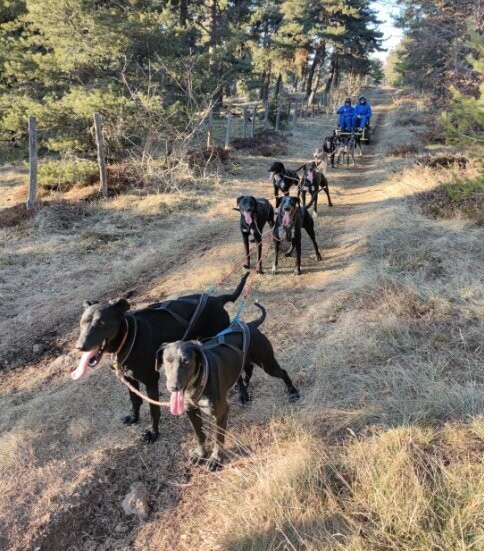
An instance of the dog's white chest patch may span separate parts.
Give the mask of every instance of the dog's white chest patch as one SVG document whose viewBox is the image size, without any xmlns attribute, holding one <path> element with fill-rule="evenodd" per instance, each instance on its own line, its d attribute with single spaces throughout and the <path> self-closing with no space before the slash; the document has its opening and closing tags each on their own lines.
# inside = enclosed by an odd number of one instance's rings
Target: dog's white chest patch
<svg viewBox="0 0 484 551">
<path fill-rule="evenodd" d="M 280 226 L 279 231 L 279 236 L 278 236 L 280 240 L 291 241 L 292 241 L 292 226 L 288 227 L 282 226 Z"/>
</svg>

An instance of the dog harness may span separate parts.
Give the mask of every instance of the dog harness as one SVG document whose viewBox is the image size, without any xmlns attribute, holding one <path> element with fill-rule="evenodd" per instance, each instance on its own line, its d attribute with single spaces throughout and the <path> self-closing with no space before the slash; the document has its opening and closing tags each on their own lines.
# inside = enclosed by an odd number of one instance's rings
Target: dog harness
<svg viewBox="0 0 484 551">
<path fill-rule="evenodd" d="M 181 340 L 189 340 L 190 332 L 199 318 L 207 303 L 208 297 L 208 293 L 202 293 L 199 299 L 193 298 L 181 298 L 164 302 L 158 306 L 149 309 L 166 311 L 170 315 L 185 328 L 185 332 Z M 137 327 L 136 312 L 127 314 L 125 318 L 126 326 L 126 332 L 117 351 L 112 354 L 113 363 L 113 367 L 117 370 L 121 369 L 126 362 L 132 351 L 137 335 Z M 168 307 L 175 302 L 184 302 L 190 304 L 196 304 L 196 307 L 189 321 L 185 319 L 177 313 L 173 311 Z M 161 349 L 157 349 L 156 357 L 157 359 Z"/>
<path fill-rule="evenodd" d="M 201 371 L 200 381 L 191 397 L 192 402 L 196 403 L 200 399 L 207 384 L 208 380 L 210 364 L 210 355 L 206 353 L 216 348 L 222 346 L 227 346 L 237 353 L 240 363 L 240 369 L 234 383 L 231 388 L 236 384 L 244 367 L 247 352 L 250 342 L 250 330 L 247 324 L 236 317 L 229 327 L 208 340 L 202 343 L 201 351 L 202 357 L 202 363 L 196 378 L 198 379 Z M 242 334 L 242 349 L 226 340 L 228 337 L 235 334 Z"/>
<path fill-rule="evenodd" d="M 199 299 L 184 297 L 164 302 L 151 309 L 165 311 L 169 314 L 179 323 L 186 328 L 185 332 L 181 340 L 189 340 L 190 332 L 199 318 L 207 303 L 208 299 L 208 293 L 202 293 Z M 182 317 L 182 316 L 170 309 L 170 305 L 177 302 L 182 302 L 197 305 L 192 316 L 188 321 Z"/>
</svg>

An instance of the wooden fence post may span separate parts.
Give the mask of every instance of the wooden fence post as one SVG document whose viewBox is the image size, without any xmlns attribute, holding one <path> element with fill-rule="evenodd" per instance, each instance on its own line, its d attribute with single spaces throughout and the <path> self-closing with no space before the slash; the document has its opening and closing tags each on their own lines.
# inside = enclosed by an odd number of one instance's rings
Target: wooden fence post
<svg viewBox="0 0 484 551">
<path fill-rule="evenodd" d="M 293 127 L 296 127 L 297 123 L 298 114 L 298 110 L 297 101 L 294 105 L 294 110 L 293 123 Z"/>
<path fill-rule="evenodd" d="M 226 130 L 225 143 L 224 148 L 227 149 L 229 148 L 230 139 L 230 135 L 231 121 L 232 116 L 230 112 L 228 112 L 227 117 L 227 123 Z"/>
<path fill-rule="evenodd" d="M 264 130 L 266 130 L 268 126 L 269 105 L 269 104 L 268 100 L 265 101 L 264 112 Z"/>
<path fill-rule="evenodd" d="M 213 112 L 211 108 L 208 117 L 208 124 L 207 139 L 206 148 L 209 149 L 212 147 L 212 137 L 213 117 Z"/>
<path fill-rule="evenodd" d="M 274 129 L 276 132 L 279 131 L 280 121 L 280 117 L 282 106 L 279 106 L 277 107 L 275 125 L 275 129 Z"/>
<path fill-rule="evenodd" d="M 293 104 L 289 103 L 287 109 L 287 116 L 286 121 L 287 119 L 286 129 L 289 125 L 289 123 L 291 119 L 291 115 L 292 105 Z"/>
<path fill-rule="evenodd" d="M 96 140 L 97 148 L 98 160 L 100 171 L 100 179 L 101 185 L 100 189 L 104 198 L 108 196 L 108 188 L 107 173 L 103 139 L 102 130 L 102 123 L 101 116 L 98 112 L 94 114 Z"/>
<path fill-rule="evenodd" d="M 27 209 L 33 208 L 36 202 L 37 186 L 37 141 L 36 120 L 35 116 L 29 116 L 28 123 L 29 149 L 29 182 L 28 195 L 26 205 Z"/>
<path fill-rule="evenodd" d="M 317 115 L 321 114 L 320 113 L 320 101 L 318 98 L 317 103 Z"/>
<path fill-rule="evenodd" d="M 251 139 L 255 138 L 254 137 L 255 132 L 255 128 L 257 112 L 257 105 L 254 105 L 252 120 L 251 133 Z"/>
<path fill-rule="evenodd" d="M 247 135 L 247 107 L 244 107 L 243 109 L 242 134 L 243 139 L 246 139 Z"/>
</svg>

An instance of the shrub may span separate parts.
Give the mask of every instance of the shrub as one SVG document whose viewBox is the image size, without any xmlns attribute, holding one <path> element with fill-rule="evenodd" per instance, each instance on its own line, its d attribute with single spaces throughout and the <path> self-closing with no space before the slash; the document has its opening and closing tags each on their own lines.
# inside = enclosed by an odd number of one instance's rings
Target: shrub
<svg viewBox="0 0 484 551">
<path fill-rule="evenodd" d="M 99 179 L 99 170 L 97 164 L 91 161 L 77 160 L 61 160 L 59 161 L 50 161 L 39 165 L 38 176 L 39 187 L 46 190 L 67 191 L 74 187 L 81 187 L 93 184 Z"/>
<path fill-rule="evenodd" d="M 449 218 L 457 215 L 472 220 L 479 226 L 484 226 L 484 177 L 481 173 L 476 179 L 466 179 L 456 178 L 453 182 L 442 184 L 433 190 L 419 194 L 419 200 L 421 207 L 425 214 L 438 218 Z"/>
</svg>

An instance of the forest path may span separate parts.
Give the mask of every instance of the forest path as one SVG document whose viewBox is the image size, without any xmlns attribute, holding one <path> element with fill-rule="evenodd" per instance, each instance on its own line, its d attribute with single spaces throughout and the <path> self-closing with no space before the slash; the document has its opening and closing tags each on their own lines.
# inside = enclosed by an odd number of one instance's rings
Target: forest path
<svg viewBox="0 0 484 551">
<path fill-rule="evenodd" d="M 66 372 L 71 356 L 64 355 L 39 370 L 39 364 L 6 373 L 2 378 L 0 429 L 2 484 L 5 499 L 0 511 L 0 522 L 6 529 L 0 539 L 0 548 L 19 549 L 33 548 L 50 549 L 116 549 L 123 548 L 161 549 L 191 547 L 198 541 L 197 527 L 188 528 L 191 508 L 202 507 L 207 475 L 188 464 L 187 453 L 193 437 L 187 418 L 177 419 L 162 411 L 160 442 L 148 447 L 139 443 L 141 427 L 124 427 L 119 420 L 129 407 L 128 395 L 106 366 L 92 371 L 85 381 L 74 384 Z M 317 262 L 306 234 L 303 238 L 302 276 L 293 276 L 294 259 L 281 258 L 279 275 L 271 276 L 272 249 L 263 251 L 266 274 L 255 279 L 251 300 L 257 298 L 269 313 L 262 329 L 271 339 L 281 364 L 286 368 L 304 397 L 310 383 L 312 345 L 325 336 L 325 325 L 332 322 L 324 310 L 338 290 L 349 286 L 359 269 L 371 224 L 392 198 L 379 184 L 386 176 L 381 149 L 386 115 L 391 104 L 388 90 L 374 89 L 368 94 L 374 109 L 375 144 L 365 148 L 364 156 L 356 158 L 358 166 L 327 171 L 334 207 L 328 209 L 325 194 L 321 194 L 315 234 L 324 260 Z M 221 277 L 243 253 L 237 213 L 232 210 L 238 195 L 271 196 L 272 186 L 266 181 L 270 159 L 243 155 L 225 177 L 224 196 L 197 227 L 197 219 L 188 232 L 197 239 L 187 244 L 173 241 L 164 275 L 145 280 L 146 289 L 136 307 L 170 294 L 203 289 Z M 233 402 L 229 419 L 229 450 L 236 458 L 249 450 L 252 429 L 262 435 L 271 419 L 303 406 L 289 406 L 283 385 L 256 369 L 251 386 L 252 403 L 244 409 Z M 314 150 L 332 130 L 334 115 L 302 120 L 289 139 L 288 154 L 281 160 L 292 169 L 311 159 Z M 153 512 L 147 522 L 126 519 L 119 504 L 132 483 L 141 480 L 147 484 Z M 258 316 L 255 306 L 249 304 L 244 315 L 246 321 Z M 148 407 L 142 406 L 142 425 L 148 422 Z M 168 395 L 161 380 L 162 397 Z M 74 334 L 68 334 L 65 343 L 71 342 Z M 227 287 L 234 288 L 235 277 Z"/>
</svg>

